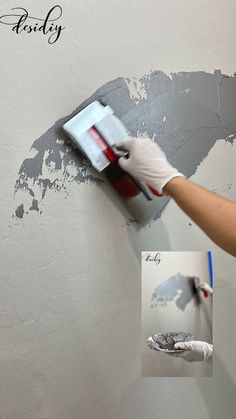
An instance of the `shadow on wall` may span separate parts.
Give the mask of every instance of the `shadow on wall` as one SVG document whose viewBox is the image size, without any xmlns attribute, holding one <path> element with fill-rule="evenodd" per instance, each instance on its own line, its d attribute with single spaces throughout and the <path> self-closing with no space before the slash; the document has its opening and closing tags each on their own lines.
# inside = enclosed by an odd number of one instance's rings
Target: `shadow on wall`
<svg viewBox="0 0 236 419">
<path fill-rule="evenodd" d="M 83 108 L 96 99 L 100 99 L 105 103 L 111 105 L 117 115 L 123 122 L 133 136 L 144 135 L 151 137 L 163 148 L 170 162 L 174 165 L 188 177 L 194 174 L 198 166 L 207 155 L 217 140 L 222 138 L 234 144 L 236 127 L 236 77 L 223 76 L 219 70 L 212 74 L 204 72 L 184 72 L 173 74 L 169 76 L 160 71 L 154 71 L 140 78 L 119 78 L 109 82 L 100 88 L 89 98 L 74 110 L 70 115 L 60 119 L 41 136 L 33 142 L 31 149 L 31 155 L 23 161 L 19 171 L 19 175 L 15 185 L 15 198 L 18 202 L 14 215 L 18 218 L 23 218 L 24 214 L 33 211 L 42 212 L 41 204 L 45 197 L 47 190 L 51 189 L 68 194 L 68 186 L 71 182 L 101 185 L 104 180 L 101 174 L 95 172 L 78 151 L 74 150 L 62 129 L 62 125 Z M 157 213 L 156 218 L 160 216 L 167 202 L 163 200 Z M 19 192 L 24 191 L 23 197 Z"/>
</svg>

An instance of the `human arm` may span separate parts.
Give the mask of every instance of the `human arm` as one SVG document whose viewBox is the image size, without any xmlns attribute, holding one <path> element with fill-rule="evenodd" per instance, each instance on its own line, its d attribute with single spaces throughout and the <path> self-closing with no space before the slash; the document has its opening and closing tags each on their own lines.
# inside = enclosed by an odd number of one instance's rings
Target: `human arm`
<svg viewBox="0 0 236 419">
<path fill-rule="evenodd" d="M 236 257 L 236 203 L 220 196 L 182 177 L 176 177 L 167 183 L 163 189 L 164 193 L 170 195 L 184 212 L 221 248 Z"/>
<path fill-rule="evenodd" d="M 134 138 L 118 144 L 126 148 L 129 152 L 129 158 L 121 157 L 119 161 L 120 166 L 127 172 L 143 181 L 148 185 L 160 192 L 171 196 L 185 213 L 220 247 L 232 255 L 236 256 L 236 203 L 220 196 L 186 179 L 182 173 L 181 173 L 168 162 L 165 155 L 159 146 L 154 142 L 148 138 Z"/>
</svg>

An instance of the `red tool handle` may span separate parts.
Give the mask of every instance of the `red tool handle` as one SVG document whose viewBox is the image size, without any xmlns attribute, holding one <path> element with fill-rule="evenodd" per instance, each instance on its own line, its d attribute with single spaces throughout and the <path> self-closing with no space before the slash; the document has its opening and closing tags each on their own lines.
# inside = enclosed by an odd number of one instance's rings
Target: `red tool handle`
<svg viewBox="0 0 236 419">
<path fill-rule="evenodd" d="M 148 187 L 152 194 L 158 196 L 159 197 L 164 196 L 162 194 L 157 191 L 157 190 L 152 187 L 148 185 Z"/>
<path fill-rule="evenodd" d="M 101 148 L 104 154 L 110 162 L 118 160 L 114 152 L 113 151 L 107 144 L 97 130 L 93 127 L 92 127 L 88 129 L 88 131 L 92 136 L 96 142 Z"/>
<path fill-rule="evenodd" d="M 202 289 L 203 294 L 206 299 L 208 296 L 208 292 L 206 290 Z"/>
</svg>

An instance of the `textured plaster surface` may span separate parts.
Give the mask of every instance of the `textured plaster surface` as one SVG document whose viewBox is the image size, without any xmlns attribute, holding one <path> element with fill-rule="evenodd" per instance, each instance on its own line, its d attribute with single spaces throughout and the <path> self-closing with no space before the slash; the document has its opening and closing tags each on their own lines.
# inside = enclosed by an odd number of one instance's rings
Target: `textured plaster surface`
<svg viewBox="0 0 236 419">
<path fill-rule="evenodd" d="M 172 418 L 191 419 L 234 419 L 236 410 L 235 393 L 236 378 L 235 347 L 224 344 L 235 339 L 235 316 L 236 296 L 234 259 L 219 250 L 171 201 L 158 221 L 142 229 L 133 224 L 127 225 L 121 211 L 107 192 L 107 185 L 94 183 L 91 178 L 84 182 L 66 181 L 66 195 L 53 188 L 47 189 L 43 200 L 41 185 L 27 184 L 34 187 L 35 198 L 28 191 L 18 190 L 13 200 L 13 193 L 22 163 L 33 155 L 28 153 L 34 141 L 40 138 L 58 121 L 70 114 L 100 87 L 121 77 L 126 79 L 134 107 L 136 99 L 146 99 L 146 90 L 142 87 L 141 78 L 152 70 L 161 69 L 167 77 L 172 73 L 203 71 L 210 79 L 215 80 L 214 70 L 220 68 L 223 74 L 233 75 L 235 71 L 235 21 L 235 2 L 214 0 L 197 2 L 149 0 L 148 5 L 145 1 L 105 0 L 71 1 L 69 5 L 63 0 L 64 24 L 67 28 L 56 46 L 49 46 L 39 35 L 18 37 L 1 26 L 1 96 L 0 101 L 1 151 L 0 155 L 1 207 L 0 245 L 1 249 L 0 300 L 0 417 L 8 419 L 149 419 L 157 416 L 161 419 Z M 212 380 L 164 378 L 159 380 L 141 378 L 140 311 L 140 250 L 212 250 L 215 269 L 214 314 L 214 342 L 216 353 Z M 229 132 L 223 131 L 221 139 L 209 139 L 209 151 L 200 156 L 198 167 L 193 170 L 192 179 L 231 199 L 236 199 L 235 170 L 236 152 L 234 140 L 226 141 Z M 21 4 L 37 16 L 45 13 L 45 2 L 24 0 Z M 228 86 L 221 97 L 222 103 L 233 104 L 235 97 L 233 91 L 234 77 L 224 79 Z M 234 131 L 234 104 L 221 117 L 222 126 Z M 202 97 L 199 80 L 193 93 L 197 101 Z M 19 215 L 24 211 L 30 212 L 22 218 L 11 216 L 21 204 Z M 9 10 L 9 1 L 2 0 L 1 11 Z M 206 107 L 219 113 L 214 107 L 218 102 L 214 99 Z M 54 179 L 53 174 L 44 173 L 43 179 Z M 132 75 L 137 75 L 137 89 Z M 75 168 L 71 178 L 78 175 Z M 214 113 L 213 123 L 219 120 Z M 94 174 L 86 168 L 86 175 Z M 51 154 L 51 167 L 55 169 Z M 42 170 L 49 169 L 43 163 Z"/>
<path fill-rule="evenodd" d="M 203 72 L 185 73 L 181 72 L 168 76 L 160 71 L 154 71 L 148 75 L 138 78 L 128 79 L 120 78 L 106 84 L 95 92 L 91 97 L 80 105 L 72 114 L 59 120 L 31 145 L 31 155 L 23 161 L 19 171 L 19 176 L 15 185 L 15 192 L 24 190 L 27 194 L 26 202 L 20 203 L 15 211 L 16 217 L 23 218 L 24 212 L 35 211 L 40 211 L 40 205 L 48 189 L 67 193 L 67 185 L 72 182 L 89 184 L 93 182 L 99 185 L 103 180 L 101 175 L 95 173 L 89 174 L 88 165 L 79 152 L 74 150 L 62 129 L 62 125 L 82 109 L 94 100 L 99 99 L 112 106 L 116 114 L 125 124 L 132 136 L 145 135 L 151 138 L 159 144 L 165 152 L 170 162 L 188 177 L 194 174 L 197 168 L 206 156 L 217 140 L 223 138 L 233 144 L 236 130 L 236 100 L 232 93 L 236 93 L 236 78 L 222 75 L 220 71 L 210 74 Z M 156 216 L 160 217 L 162 209 L 167 205 L 164 200 Z"/>
</svg>

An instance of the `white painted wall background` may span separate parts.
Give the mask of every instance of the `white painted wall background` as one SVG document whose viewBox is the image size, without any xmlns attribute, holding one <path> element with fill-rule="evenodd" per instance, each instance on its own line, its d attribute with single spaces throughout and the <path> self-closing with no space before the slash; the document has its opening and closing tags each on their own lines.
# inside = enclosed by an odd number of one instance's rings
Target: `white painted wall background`
<svg viewBox="0 0 236 419">
<path fill-rule="evenodd" d="M 159 222 L 140 231 L 126 225 L 119 211 L 106 195 L 95 187 L 71 185 L 70 196 L 66 201 L 61 193 L 48 192 L 42 217 L 32 214 L 22 222 L 14 222 L 10 216 L 15 208 L 12 193 L 18 170 L 34 139 L 43 133 L 56 119 L 69 113 L 99 86 L 118 76 L 142 75 L 152 69 L 160 69 L 168 72 L 199 70 L 213 71 L 216 67 L 229 74 L 235 72 L 235 1 L 195 1 L 92 0 L 82 1 L 60 1 L 64 11 L 63 18 L 66 29 L 57 45 L 51 46 L 40 36 L 17 36 L 4 27 L 0 27 L 1 45 L 1 172 L 1 219 L 0 334 L 0 417 L 4 419 L 94 419 L 138 419 L 151 418 L 234 419 L 236 410 L 235 395 L 236 368 L 235 359 L 235 308 L 236 295 L 235 274 L 235 259 L 215 247 L 197 227 L 188 225 L 189 220 L 172 201 Z M 212 250 L 214 254 L 215 275 L 214 318 L 215 365 L 212 379 L 141 379 L 140 263 L 139 250 L 164 250 Z M 232 199 L 236 199 L 235 171 L 236 148 L 219 140 L 196 172 L 194 180 Z M 16 6 L 26 7 L 35 16 L 43 15 L 55 2 L 27 1 L 19 2 L 2 0 L 1 14 Z M 232 182 L 234 187 L 227 191 L 227 185 Z"/>
</svg>

